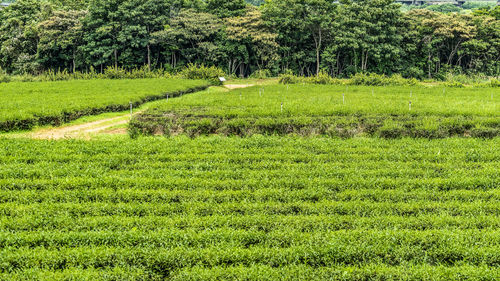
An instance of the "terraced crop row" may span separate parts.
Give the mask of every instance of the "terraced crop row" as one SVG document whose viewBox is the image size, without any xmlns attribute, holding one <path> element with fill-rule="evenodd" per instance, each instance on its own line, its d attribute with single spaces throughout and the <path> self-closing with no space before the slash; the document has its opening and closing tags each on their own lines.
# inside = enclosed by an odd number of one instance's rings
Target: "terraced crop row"
<svg viewBox="0 0 500 281">
<path fill-rule="evenodd" d="M 86 115 L 93 115 L 105 112 L 128 110 L 131 101 L 134 107 L 145 102 L 162 98 L 168 94 L 172 97 L 180 94 L 204 89 L 209 85 L 207 81 L 175 79 L 136 79 L 132 80 L 81 80 L 50 82 L 17 82 L 0 84 L 0 131 L 27 130 L 39 125 L 59 125 Z"/>
<path fill-rule="evenodd" d="M 493 88 L 476 88 L 408 87 L 381 87 L 308 85 L 275 85 L 262 87 L 258 86 L 227 92 L 203 92 L 177 100 L 158 104 L 134 118 L 130 126 L 131 136 L 156 134 L 173 135 L 184 134 L 190 136 L 217 134 L 247 136 L 256 134 L 275 135 L 320 135 L 342 137 L 367 136 L 379 136 L 385 138 L 411 137 L 418 138 L 444 138 L 452 136 L 490 138 L 500 135 L 500 90 Z"/>
<path fill-rule="evenodd" d="M 500 140 L 496 138 L 490 140 L 454 138 L 440 140 L 410 139 L 390 140 L 355 138 L 351 139 L 275 137 L 226 138 L 212 137 L 141 138 L 134 140 L 64 141 L 0 140 L 0 279 L 109 279 L 147 280 L 168 278 L 179 280 L 261 279 L 265 280 L 292 279 L 386 280 L 391 279 L 420 280 L 444 280 L 455 279 L 494 280 L 500 278 Z"/>
</svg>

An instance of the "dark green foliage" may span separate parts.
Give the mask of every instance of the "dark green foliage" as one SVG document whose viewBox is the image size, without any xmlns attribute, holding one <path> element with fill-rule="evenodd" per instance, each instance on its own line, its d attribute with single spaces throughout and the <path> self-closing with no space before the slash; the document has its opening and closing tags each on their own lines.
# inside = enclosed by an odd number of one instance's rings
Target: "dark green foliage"
<svg viewBox="0 0 500 281">
<path fill-rule="evenodd" d="M 245 0 L 206 0 L 206 8 L 208 12 L 217 16 L 220 18 L 226 18 L 230 17 L 241 16 L 244 12 L 246 5 Z"/>
<path fill-rule="evenodd" d="M 457 12 L 461 11 L 461 8 L 453 4 L 439 4 L 435 5 L 431 5 L 424 7 L 427 9 L 432 11 L 446 13 Z"/>
</svg>

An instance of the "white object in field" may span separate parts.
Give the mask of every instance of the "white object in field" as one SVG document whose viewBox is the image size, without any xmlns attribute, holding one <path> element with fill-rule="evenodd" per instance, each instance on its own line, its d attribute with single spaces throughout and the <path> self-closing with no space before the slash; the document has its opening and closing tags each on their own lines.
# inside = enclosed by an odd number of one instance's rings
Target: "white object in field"
<svg viewBox="0 0 500 281">
<path fill-rule="evenodd" d="M 283 112 L 283 101 L 281 104 L 281 112 Z"/>
<path fill-rule="evenodd" d="M 225 77 L 219 77 L 220 82 L 225 82 L 226 81 Z"/>
</svg>

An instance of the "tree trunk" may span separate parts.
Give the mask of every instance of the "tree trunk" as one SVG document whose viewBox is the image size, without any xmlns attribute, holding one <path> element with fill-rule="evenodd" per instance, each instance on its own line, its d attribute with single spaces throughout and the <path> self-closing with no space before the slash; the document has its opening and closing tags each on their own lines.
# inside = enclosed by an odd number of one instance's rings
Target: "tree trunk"
<svg viewBox="0 0 500 281">
<path fill-rule="evenodd" d="M 360 68 L 361 66 L 361 70 L 363 73 L 364 69 L 364 63 L 365 53 L 363 49 L 361 52 L 361 64 Z"/>
<path fill-rule="evenodd" d="M 430 79 L 432 78 L 431 73 L 431 55 L 429 51 L 428 56 L 428 78 Z"/>
<path fill-rule="evenodd" d="M 340 52 L 338 52 L 337 55 L 337 75 L 340 75 Z"/>
<path fill-rule="evenodd" d="M 313 38 L 315 42 L 316 52 L 316 75 L 318 75 L 320 70 L 320 53 L 322 41 L 322 31 L 320 26 L 318 29 L 318 35 L 317 37 L 313 35 Z"/>
<path fill-rule="evenodd" d="M 320 64 L 319 59 L 320 61 L 319 50 L 318 48 L 316 51 L 316 62 L 317 60 L 316 67 L 316 75 L 319 75 Z"/>
<path fill-rule="evenodd" d="M 72 69 L 73 71 L 71 72 L 75 73 L 76 69 L 76 61 L 75 56 L 76 58 L 75 51 L 76 50 L 73 50 L 73 54 L 72 63 L 73 69 Z"/>
<path fill-rule="evenodd" d="M 461 43 L 461 41 L 460 39 L 456 46 L 455 45 L 453 49 L 452 50 L 452 51 L 448 57 L 447 64 L 450 65 L 451 65 L 453 57 L 454 57 L 457 52 L 459 47 L 460 47 Z"/>
<path fill-rule="evenodd" d="M 362 67 L 363 71 L 366 71 L 367 69 L 368 52 L 369 51 L 366 51 L 364 59 L 363 58 L 364 63 Z"/>
<path fill-rule="evenodd" d="M 151 71 L 151 55 L 150 46 L 151 45 L 147 44 L 147 56 L 148 70 Z"/>
<path fill-rule="evenodd" d="M 115 65 L 115 69 L 118 69 L 117 58 L 117 49 L 115 49 L 114 52 L 114 57 Z"/>
</svg>

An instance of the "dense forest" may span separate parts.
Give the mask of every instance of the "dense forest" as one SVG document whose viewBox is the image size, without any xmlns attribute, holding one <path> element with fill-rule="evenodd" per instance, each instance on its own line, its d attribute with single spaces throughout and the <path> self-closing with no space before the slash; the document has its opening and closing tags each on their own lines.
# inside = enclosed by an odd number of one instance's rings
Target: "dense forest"
<svg viewBox="0 0 500 281">
<path fill-rule="evenodd" d="M 247 76 L 258 70 L 265 70 L 274 75 L 286 72 L 309 76 L 322 72 L 339 77 L 347 77 L 359 72 L 371 72 L 390 75 L 398 72 L 405 77 L 440 79 L 448 72 L 500 76 L 500 6 L 474 9 L 469 13 L 447 13 L 414 7 L 405 11 L 392 0 L 269 0 L 263 1 L 225 0 L 19 0 L 0 10 L 0 67 L 2 72 L 13 74 L 38 74 L 49 70 L 74 72 L 101 71 L 109 67 L 129 69 L 144 67 L 175 71 L 189 64 L 201 64 L 220 67 L 228 74 Z"/>
</svg>

